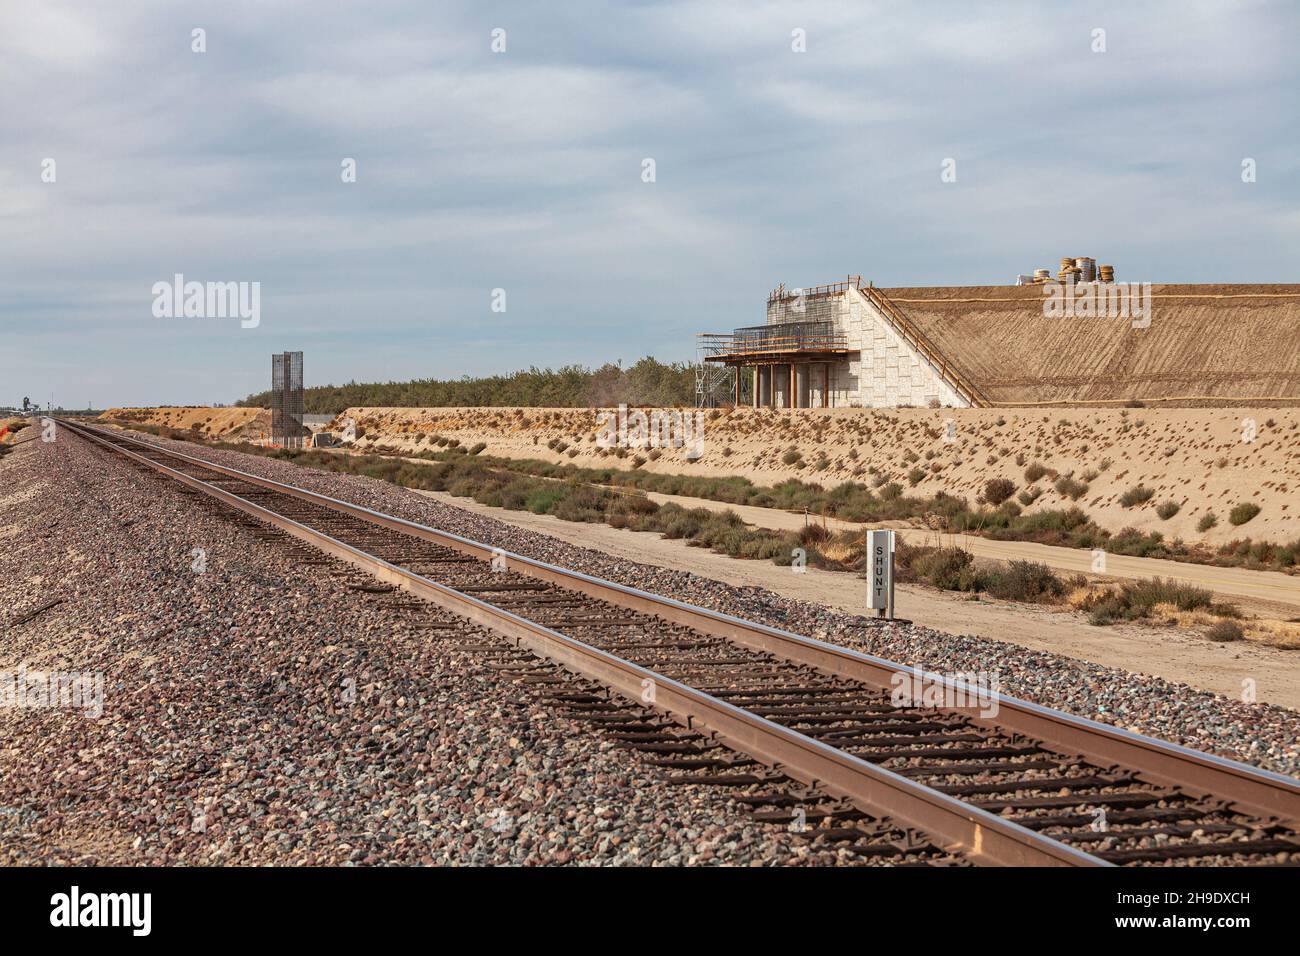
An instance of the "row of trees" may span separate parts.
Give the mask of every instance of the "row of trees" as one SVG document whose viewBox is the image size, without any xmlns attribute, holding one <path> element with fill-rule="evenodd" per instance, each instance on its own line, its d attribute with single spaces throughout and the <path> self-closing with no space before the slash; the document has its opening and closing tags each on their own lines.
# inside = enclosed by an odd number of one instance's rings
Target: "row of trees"
<svg viewBox="0 0 1300 956">
<path fill-rule="evenodd" d="M 655 406 L 694 405 L 694 371 L 688 363 L 662 363 L 648 356 L 627 369 L 608 363 L 594 370 L 576 364 L 554 370 L 533 368 L 511 374 L 453 380 L 422 379 L 408 382 L 356 383 L 305 388 L 304 395 L 305 412 L 312 414 L 336 414 L 351 406 L 449 407 L 455 406 L 600 407 L 622 404 Z M 270 407 L 270 390 L 251 395 L 236 404 L 243 406 Z"/>
</svg>

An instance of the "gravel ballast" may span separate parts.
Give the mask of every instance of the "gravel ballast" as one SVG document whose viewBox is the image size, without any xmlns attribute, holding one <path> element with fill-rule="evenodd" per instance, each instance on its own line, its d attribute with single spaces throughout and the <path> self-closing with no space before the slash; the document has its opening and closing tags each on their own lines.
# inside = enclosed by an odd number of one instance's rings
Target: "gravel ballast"
<svg viewBox="0 0 1300 956">
<path fill-rule="evenodd" d="M 34 442 L 0 461 L 0 622 L 0 671 L 95 676 L 102 681 L 102 714 L 93 707 L 0 707 L 0 864 L 692 864 L 827 864 L 849 862 L 844 854 L 791 837 L 782 826 L 761 823 L 719 789 L 669 785 L 662 773 L 582 724 L 554 715 L 538 696 L 403 614 L 361 601 L 329 566 L 304 565 L 285 547 L 79 439 L 62 436 L 53 443 Z M 475 628 L 430 605 L 418 621 L 473 636 Z M 360 481 L 357 492 L 381 504 L 394 490 Z M 244 467 L 280 465 L 224 455 Z"/>
</svg>

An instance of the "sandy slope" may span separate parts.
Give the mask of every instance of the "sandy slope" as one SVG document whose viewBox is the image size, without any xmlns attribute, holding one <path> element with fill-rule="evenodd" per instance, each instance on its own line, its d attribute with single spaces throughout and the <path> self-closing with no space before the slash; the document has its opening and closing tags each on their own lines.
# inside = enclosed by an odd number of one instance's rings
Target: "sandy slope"
<svg viewBox="0 0 1300 956">
<path fill-rule="evenodd" d="M 909 472 L 922 472 L 915 493 L 947 492 L 973 500 L 991 477 L 1007 477 L 1021 490 L 1031 486 L 1044 492 L 1026 511 L 1077 504 L 1112 532 L 1129 526 L 1214 545 L 1241 538 L 1278 541 L 1300 537 L 1300 409 L 845 409 L 778 411 L 746 409 L 705 413 L 703 455 L 692 462 L 683 449 L 665 448 L 641 466 L 647 471 L 716 476 L 740 475 L 767 486 L 792 477 L 829 486 L 851 480 L 873 483 L 893 480 L 911 488 Z M 598 411 L 587 409 L 441 408 L 353 408 L 337 418 L 336 425 L 351 417 L 358 425 L 358 448 L 384 446 L 405 451 L 434 448 L 432 437 L 440 434 L 469 445 L 485 441 L 487 454 L 629 469 L 641 449 L 621 458 L 597 446 Z M 1057 491 L 1051 474 L 1030 483 L 1025 468 L 1035 462 L 1086 483 L 1087 491 L 1075 501 Z M 1228 511 L 1241 501 L 1254 501 L 1261 514 L 1237 529 L 1228 523 Z M 1155 492 L 1148 503 L 1125 509 L 1118 501 L 1123 492 L 1141 483 Z M 1162 521 L 1155 508 L 1170 499 L 1181 506 L 1177 515 Z M 1206 534 L 1195 527 L 1206 511 L 1214 511 L 1219 523 Z M 782 460 L 791 448 L 801 456 L 793 465 Z M 1245 441 L 1250 421 L 1254 422 L 1253 440 Z M 556 439 L 565 445 L 547 448 Z"/>
<path fill-rule="evenodd" d="M 1129 527 L 1213 546 L 1241 538 L 1286 542 L 1300 536 L 1300 409 L 846 409 L 778 411 L 748 409 L 702 412 L 702 455 L 693 461 L 683 448 L 630 449 L 621 457 L 597 444 L 600 411 L 586 409 L 450 408 L 353 408 L 334 420 L 335 431 L 349 418 L 357 424 L 357 449 L 380 448 L 405 452 L 437 448 L 433 441 L 439 434 L 468 446 L 485 442 L 487 454 L 628 469 L 639 456 L 644 471 L 713 476 L 743 476 L 766 486 L 794 477 L 829 487 L 849 480 L 878 485 L 893 481 L 926 496 L 942 490 L 974 501 L 990 478 L 1008 478 L 1018 489 L 1043 492 L 1026 511 L 1077 505 L 1112 532 Z M 270 413 L 260 409 L 163 407 L 152 409 L 110 409 L 103 417 L 187 430 L 196 427 L 207 438 L 255 440 L 266 436 Z M 1228 511 L 1244 500 L 1259 505 L 1260 514 L 1239 528 L 1229 524 Z M 1139 484 L 1153 491 L 1150 501 L 1126 509 L 1119 496 Z M 1086 491 L 1075 500 L 1056 488 L 1057 475 L 1085 483 Z M 1160 519 L 1156 506 L 1172 500 L 1180 509 L 1172 518 Z M 1037 481 L 1028 481 L 1026 469 L 1035 462 L 1051 470 Z M 1219 520 L 1207 533 L 1196 528 L 1208 511 Z"/>
<path fill-rule="evenodd" d="M 1045 315 L 1045 302 L 1052 289 L 1037 286 L 934 287 L 885 289 L 890 299 L 954 366 L 995 404 L 1014 406 L 1042 402 L 1109 401 L 1173 399 L 1172 404 L 1249 404 L 1250 397 L 1293 405 L 1300 399 L 1300 285 L 1156 284 L 1145 325 L 1120 317 Z M 1120 292 L 1120 286 L 1084 287 L 1076 292 Z"/>
<path fill-rule="evenodd" d="M 181 431 L 190 431 L 196 428 L 204 438 L 235 441 L 264 438 L 269 434 L 270 413 L 267 409 L 232 407 L 157 407 L 153 408 L 109 408 L 100 418 L 104 421 L 126 421 L 158 427 L 166 427 Z"/>
</svg>

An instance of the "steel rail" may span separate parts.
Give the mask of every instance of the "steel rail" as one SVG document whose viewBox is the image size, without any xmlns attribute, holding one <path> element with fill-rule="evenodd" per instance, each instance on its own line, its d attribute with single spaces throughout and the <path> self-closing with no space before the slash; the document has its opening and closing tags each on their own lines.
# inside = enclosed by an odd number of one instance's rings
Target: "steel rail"
<svg viewBox="0 0 1300 956">
<path fill-rule="evenodd" d="M 988 698 L 987 689 L 967 688 L 963 682 L 892 661 L 560 567 L 324 495 L 247 473 L 127 436 L 114 434 L 114 438 L 235 478 L 484 559 L 503 558 L 510 569 L 589 596 L 638 611 L 813 668 L 828 675 L 856 680 L 878 689 L 894 689 L 904 679 L 911 688 L 939 687 L 966 692 L 970 700 Z M 1021 733 L 1102 765 L 1120 764 L 1138 771 L 1151 782 L 1179 788 L 1193 796 L 1219 798 L 1252 815 L 1276 819 L 1300 827 L 1300 780 L 1015 698 L 999 694 L 997 714 L 986 717 L 973 708 L 958 708 L 982 726 Z"/>
<path fill-rule="evenodd" d="M 252 516 L 394 585 L 515 640 L 520 645 L 601 683 L 633 701 L 641 701 L 646 687 L 654 686 L 654 708 L 671 713 L 695 731 L 705 731 L 729 748 L 769 764 L 796 780 L 852 802 L 866 813 L 887 816 L 922 831 L 980 864 L 1028 866 L 1108 866 L 1113 865 L 1086 853 L 925 786 L 713 696 L 379 558 L 316 529 L 110 441 L 90 429 L 63 422 L 71 432 Z M 140 441 L 129 442 L 230 476 L 243 474 Z M 253 483 L 287 492 L 292 486 L 260 480 Z M 311 501 L 324 497 L 307 492 Z"/>
</svg>

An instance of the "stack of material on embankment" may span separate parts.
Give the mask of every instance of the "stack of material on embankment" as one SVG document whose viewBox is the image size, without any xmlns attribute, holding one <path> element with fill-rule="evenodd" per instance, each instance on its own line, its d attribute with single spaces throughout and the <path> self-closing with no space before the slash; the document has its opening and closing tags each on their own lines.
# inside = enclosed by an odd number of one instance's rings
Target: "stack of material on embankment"
<svg viewBox="0 0 1300 956">
<path fill-rule="evenodd" d="M 1123 402 L 1129 400 L 1187 405 L 1260 404 L 1300 404 L 1300 285 L 1153 285 L 1150 324 L 1136 329 L 1132 318 L 1047 317 L 1044 312 L 1047 286 L 893 288 L 884 290 L 945 357 L 995 404 Z"/>
<path fill-rule="evenodd" d="M 157 428 L 167 428 L 184 432 L 196 432 L 206 439 L 235 441 L 262 439 L 270 434 L 270 410 L 250 407 L 162 407 L 149 408 L 110 408 L 99 417 L 102 421 L 118 423 L 127 422 Z"/>
</svg>

